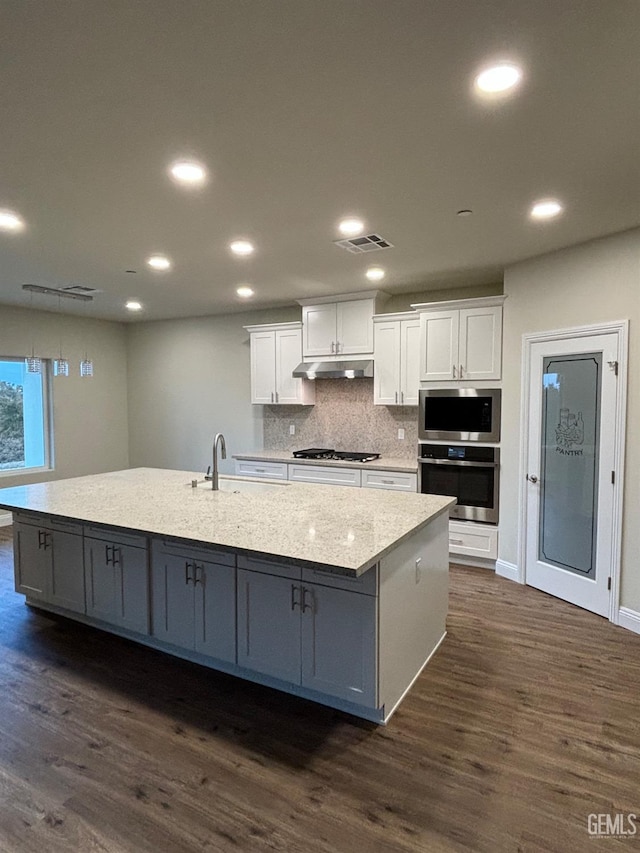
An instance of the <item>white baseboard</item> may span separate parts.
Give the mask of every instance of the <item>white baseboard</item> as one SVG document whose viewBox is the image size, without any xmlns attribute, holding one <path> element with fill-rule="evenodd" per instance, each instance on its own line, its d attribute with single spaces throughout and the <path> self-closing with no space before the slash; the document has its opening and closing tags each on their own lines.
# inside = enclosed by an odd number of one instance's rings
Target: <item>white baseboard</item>
<svg viewBox="0 0 640 853">
<path fill-rule="evenodd" d="M 496 562 L 496 574 L 516 582 L 520 582 L 518 568 L 515 564 L 499 559 Z"/>
<path fill-rule="evenodd" d="M 618 624 L 623 627 L 640 635 L 640 612 L 624 607 L 620 607 L 618 615 Z"/>
<path fill-rule="evenodd" d="M 2 512 L 0 515 L 0 527 L 10 525 L 12 522 L 12 513 Z"/>
</svg>

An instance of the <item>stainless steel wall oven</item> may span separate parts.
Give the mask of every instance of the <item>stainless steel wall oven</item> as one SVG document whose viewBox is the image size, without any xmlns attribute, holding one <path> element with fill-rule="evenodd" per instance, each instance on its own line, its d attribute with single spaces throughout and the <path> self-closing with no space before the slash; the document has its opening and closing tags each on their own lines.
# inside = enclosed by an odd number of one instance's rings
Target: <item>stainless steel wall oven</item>
<svg viewBox="0 0 640 853">
<path fill-rule="evenodd" d="M 457 497 L 458 502 L 450 511 L 450 518 L 497 524 L 499 512 L 499 468 L 500 452 L 498 448 L 473 445 L 454 445 L 419 443 L 419 473 L 418 484 L 420 493 L 429 494 L 451 495 Z"/>
<path fill-rule="evenodd" d="M 420 389 L 419 394 L 419 441 L 430 441 L 465 442 L 471 441 L 486 442 L 496 442 L 500 441 L 501 389 L 483 389 L 461 388 L 459 389 Z"/>
</svg>

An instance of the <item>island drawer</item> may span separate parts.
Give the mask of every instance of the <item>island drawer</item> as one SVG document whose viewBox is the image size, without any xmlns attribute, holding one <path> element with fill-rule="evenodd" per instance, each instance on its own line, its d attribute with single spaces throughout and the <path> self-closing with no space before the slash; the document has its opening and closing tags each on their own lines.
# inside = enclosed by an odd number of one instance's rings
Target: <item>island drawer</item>
<svg viewBox="0 0 640 853">
<path fill-rule="evenodd" d="M 361 471 L 358 469 L 324 466 L 315 466 L 299 464 L 289 464 L 289 479 L 293 481 L 301 482 L 360 487 L 361 483 Z"/>
<path fill-rule="evenodd" d="M 235 467 L 235 472 L 237 476 L 257 477 L 287 480 L 287 463 L 265 462 L 253 460 L 236 460 Z"/>
<path fill-rule="evenodd" d="M 214 563 L 221 565 L 231 566 L 235 566 L 236 562 L 235 554 L 223 551 L 218 548 L 203 545 L 193 546 L 171 540 L 153 539 L 153 549 L 155 553 L 159 552 L 187 560 L 193 560 Z"/>
<path fill-rule="evenodd" d="M 93 539 L 101 540 L 109 542 L 116 542 L 121 545 L 126 546 L 142 548 L 147 548 L 147 537 L 139 534 L 126 533 L 119 529 L 85 525 L 84 528 L 84 535 Z"/>
<path fill-rule="evenodd" d="M 378 566 L 376 564 L 357 578 L 334 573 L 329 569 L 325 571 L 305 568 L 302 571 L 302 578 L 303 582 L 313 583 L 325 586 L 358 592 L 364 594 L 375 596 L 378 591 Z"/>
<path fill-rule="evenodd" d="M 273 561 L 256 558 L 238 554 L 237 561 L 238 568 L 279 576 L 296 580 L 300 579 L 302 575 L 302 569 L 298 566 L 284 564 Z"/>
<path fill-rule="evenodd" d="M 362 470 L 362 487 L 394 490 L 412 492 L 417 492 L 417 474 L 406 472 L 392 472 L 381 470 L 369 470 Z"/>
</svg>

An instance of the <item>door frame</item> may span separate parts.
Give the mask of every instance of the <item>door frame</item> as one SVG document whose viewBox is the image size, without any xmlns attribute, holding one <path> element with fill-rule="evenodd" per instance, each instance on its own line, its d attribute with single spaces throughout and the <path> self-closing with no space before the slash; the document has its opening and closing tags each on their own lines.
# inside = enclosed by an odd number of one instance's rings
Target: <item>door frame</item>
<svg viewBox="0 0 640 853">
<path fill-rule="evenodd" d="M 522 335 L 522 356 L 520 421 L 521 425 L 519 474 L 520 478 L 518 532 L 518 560 L 517 581 L 524 584 L 526 580 L 526 559 L 527 473 L 529 442 L 530 394 L 532 345 L 539 343 L 550 343 L 567 339 L 606 334 L 616 334 L 618 344 L 618 380 L 616 400 L 615 425 L 614 469 L 616 473 L 612 501 L 611 576 L 612 582 L 608 621 L 619 625 L 621 555 L 623 508 L 627 394 L 628 348 L 629 320 L 623 320 L 536 333 L 528 333 Z"/>
</svg>

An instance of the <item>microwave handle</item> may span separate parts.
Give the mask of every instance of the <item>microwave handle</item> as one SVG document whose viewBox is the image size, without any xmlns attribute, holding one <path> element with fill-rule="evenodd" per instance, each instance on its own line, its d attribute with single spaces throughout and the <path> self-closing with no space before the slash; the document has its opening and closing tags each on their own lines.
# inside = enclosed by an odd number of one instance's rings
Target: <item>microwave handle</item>
<svg viewBox="0 0 640 853">
<path fill-rule="evenodd" d="M 481 467 L 494 468 L 499 467 L 499 462 L 479 462 L 448 459 L 439 459 L 423 458 L 418 458 L 418 462 L 422 464 L 429 464 L 444 465 L 442 464 L 472 467 Z"/>
</svg>

